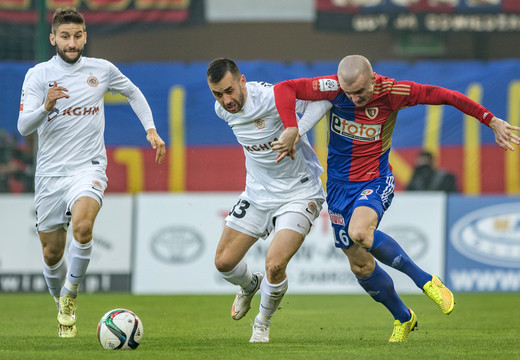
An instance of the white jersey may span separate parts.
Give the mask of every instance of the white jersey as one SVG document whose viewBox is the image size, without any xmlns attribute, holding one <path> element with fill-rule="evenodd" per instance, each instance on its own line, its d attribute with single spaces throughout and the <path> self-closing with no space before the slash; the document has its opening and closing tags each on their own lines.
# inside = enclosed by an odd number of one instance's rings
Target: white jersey
<svg viewBox="0 0 520 360">
<path fill-rule="evenodd" d="M 284 130 L 284 126 L 276 109 L 273 87 L 271 84 L 255 82 L 246 82 L 247 99 L 241 111 L 235 114 L 230 113 L 221 107 L 217 100 L 215 104 L 215 110 L 217 115 L 228 123 L 243 148 L 246 159 L 246 188 L 241 197 L 245 197 L 259 205 L 267 207 L 293 200 L 324 197 L 322 184 L 319 176 L 324 172 L 305 134 L 296 145 L 295 160 L 291 160 L 288 156 L 276 165 L 275 160 L 278 152 L 271 149 L 271 143 L 280 137 Z M 297 113 L 303 113 L 309 103 L 297 101 Z"/>
<path fill-rule="evenodd" d="M 18 127 L 22 135 L 27 135 L 37 129 L 39 138 L 37 159 L 36 176 L 68 176 L 85 170 L 93 165 L 106 169 L 107 161 L 104 139 L 105 118 L 104 113 L 104 96 L 106 92 L 119 93 L 127 97 L 146 130 L 154 127 L 151 111 L 140 90 L 109 61 L 93 58 L 81 57 L 75 64 L 68 64 L 57 55 L 48 61 L 37 65 L 28 71 L 23 84 Z M 48 90 L 56 80 L 57 85 L 68 89 L 69 98 L 58 99 L 54 109 L 49 112 L 45 110 L 44 105 Z"/>
</svg>

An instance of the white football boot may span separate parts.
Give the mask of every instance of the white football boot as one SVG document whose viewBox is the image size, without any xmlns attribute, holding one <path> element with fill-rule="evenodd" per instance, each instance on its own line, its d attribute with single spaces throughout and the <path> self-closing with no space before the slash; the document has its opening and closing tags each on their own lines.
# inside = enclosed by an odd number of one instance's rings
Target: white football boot
<svg viewBox="0 0 520 360">
<path fill-rule="evenodd" d="M 251 302 L 253 297 L 260 288 L 261 283 L 264 277 L 262 273 L 258 272 L 253 274 L 253 277 L 256 277 L 257 283 L 255 287 L 251 292 L 247 293 L 244 292 L 244 289 L 240 289 L 236 294 L 235 300 L 234 300 L 231 311 L 231 315 L 233 319 L 238 320 L 244 317 L 247 313 L 251 307 Z"/>
<path fill-rule="evenodd" d="M 256 318 L 255 321 L 253 325 L 253 332 L 251 337 L 249 341 L 251 343 L 267 343 L 270 341 L 269 338 L 269 324 L 264 324 L 256 321 Z"/>
</svg>

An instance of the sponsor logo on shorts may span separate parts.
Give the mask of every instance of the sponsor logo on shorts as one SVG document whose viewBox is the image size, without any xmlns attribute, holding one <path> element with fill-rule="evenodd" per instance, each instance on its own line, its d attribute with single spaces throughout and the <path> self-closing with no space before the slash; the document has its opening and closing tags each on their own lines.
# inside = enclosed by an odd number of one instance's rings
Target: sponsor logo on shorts
<svg viewBox="0 0 520 360">
<path fill-rule="evenodd" d="M 344 218 L 341 214 L 329 211 L 329 215 L 330 219 L 333 224 L 340 225 L 344 226 L 345 224 Z"/>
<path fill-rule="evenodd" d="M 306 210 L 310 213 L 314 215 L 315 215 L 317 210 L 317 206 L 315 202 L 309 202 L 307 206 L 307 208 Z"/>
<path fill-rule="evenodd" d="M 101 184 L 102 183 L 96 180 L 93 180 L 92 183 L 93 184 L 92 188 L 96 190 L 102 191 L 103 189 L 103 185 Z"/>
<path fill-rule="evenodd" d="M 87 82 L 89 86 L 93 87 L 97 87 L 99 83 L 98 79 L 95 76 L 91 76 L 87 78 Z"/>
<path fill-rule="evenodd" d="M 265 128 L 265 121 L 262 119 L 258 119 L 254 121 L 255 126 L 259 129 L 261 129 Z"/>
<path fill-rule="evenodd" d="M 379 140 L 381 136 L 381 124 L 365 124 L 359 123 L 341 118 L 337 114 L 333 114 L 331 118 L 331 131 L 341 136 L 360 141 L 369 142 Z"/>
<path fill-rule="evenodd" d="M 373 190 L 371 189 L 366 189 L 362 191 L 358 200 L 368 200 L 368 196 L 372 194 L 373 192 Z"/>
</svg>

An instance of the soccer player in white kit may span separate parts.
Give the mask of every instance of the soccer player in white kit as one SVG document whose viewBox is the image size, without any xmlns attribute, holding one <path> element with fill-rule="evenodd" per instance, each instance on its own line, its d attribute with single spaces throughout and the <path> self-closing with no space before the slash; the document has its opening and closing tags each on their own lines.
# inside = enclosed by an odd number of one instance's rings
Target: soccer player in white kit
<svg viewBox="0 0 520 360">
<path fill-rule="evenodd" d="M 246 162 L 246 187 L 227 217 L 225 226 L 216 250 L 215 266 L 225 280 L 240 287 L 230 312 L 233 319 L 239 320 L 248 312 L 253 297 L 260 288 L 261 297 L 259 311 L 254 321 L 251 342 L 269 342 L 269 328 L 270 322 L 288 287 L 286 268 L 291 258 L 300 247 L 309 231 L 313 222 L 318 216 L 324 202 L 324 191 L 319 177 L 323 170 L 304 133 L 297 144 L 293 159 L 288 158 L 276 164 L 277 152 L 271 148 L 271 143 L 281 137 L 284 129 L 276 108 L 272 84 L 256 82 L 248 82 L 231 59 L 219 58 L 210 63 L 207 70 L 208 85 L 216 100 L 215 105 L 216 114 L 228 123 L 244 151 Z M 273 232 L 274 236 L 267 252 L 265 263 L 266 277 L 261 273 L 252 273 L 243 258 L 251 246 L 260 238 L 266 238 Z M 321 116 L 327 104 L 323 102 L 306 103 L 298 101 L 297 110 L 305 116 Z"/>
<path fill-rule="evenodd" d="M 126 96 L 146 131 L 148 140 L 156 151 L 156 162 L 161 164 L 165 156 L 165 144 L 156 131 L 150 107 L 140 90 L 111 63 L 105 60 L 83 57 L 82 54 L 87 37 L 83 16 L 74 8 L 58 8 L 53 16 L 50 43 L 56 47 L 57 53 L 53 58 L 32 68 L 27 72 L 22 88 L 18 128 L 21 134 L 25 136 L 37 130 L 39 139 L 35 180 L 35 195 L 36 225 L 43 251 L 43 273 L 50 292 L 58 306 L 58 336 L 63 337 L 75 337 L 77 333 L 76 322 L 76 298 L 79 286 L 87 270 L 92 250 L 92 234 L 94 222 L 102 203 L 107 180 L 106 173 L 107 158 L 104 142 L 104 94 L 108 91 Z M 66 261 L 64 255 L 68 225 L 72 219 L 73 236 Z"/>
</svg>

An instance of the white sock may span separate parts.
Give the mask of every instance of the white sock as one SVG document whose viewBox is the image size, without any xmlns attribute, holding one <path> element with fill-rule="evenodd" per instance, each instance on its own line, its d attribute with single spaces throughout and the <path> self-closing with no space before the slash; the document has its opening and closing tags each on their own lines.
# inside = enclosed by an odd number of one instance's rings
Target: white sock
<svg viewBox="0 0 520 360">
<path fill-rule="evenodd" d="M 78 288 L 86 273 L 90 260 L 93 242 L 92 239 L 89 243 L 81 244 L 73 238 L 68 250 L 68 262 L 69 266 L 65 284 L 61 289 L 60 296 L 68 295 L 77 296 Z"/>
<path fill-rule="evenodd" d="M 261 297 L 259 314 L 257 315 L 255 320 L 261 323 L 269 324 L 272 317 L 278 308 L 285 293 L 286 293 L 288 286 L 288 278 L 286 277 L 281 283 L 277 284 L 272 284 L 267 281 L 267 277 L 264 278 L 260 287 Z"/>
<path fill-rule="evenodd" d="M 243 260 L 241 260 L 234 269 L 228 272 L 220 272 L 222 278 L 231 283 L 235 285 L 239 285 L 240 287 L 245 288 L 251 283 L 253 277 L 251 271 L 248 270 L 247 263 Z"/>
<path fill-rule="evenodd" d="M 54 298 L 60 297 L 60 291 L 64 283 L 67 271 L 67 267 L 64 256 L 60 261 L 54 265 L 50 266 L 46 264 L 42 256 L 43 268 L 43 274 L 50 293 Z"/>
</svg>

